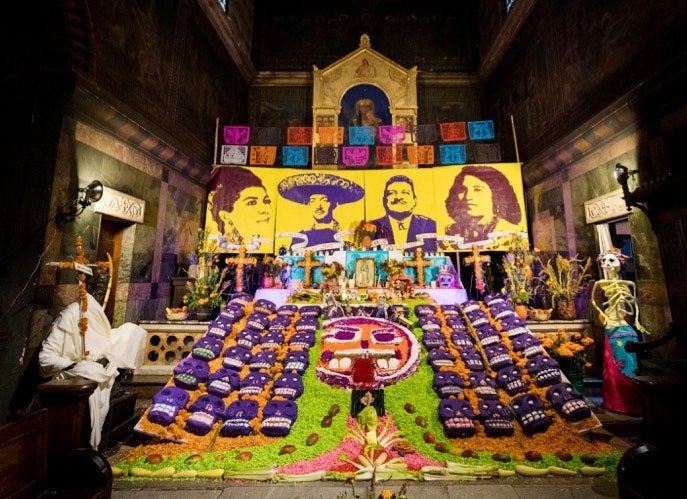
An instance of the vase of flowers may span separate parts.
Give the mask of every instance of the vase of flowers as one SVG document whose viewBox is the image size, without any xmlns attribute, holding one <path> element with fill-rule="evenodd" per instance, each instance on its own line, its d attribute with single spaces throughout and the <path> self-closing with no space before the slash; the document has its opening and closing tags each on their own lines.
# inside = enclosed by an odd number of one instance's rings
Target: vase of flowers
<svg viewBox="0 0 687 499">
<path fill-rule="evenodd" d="M 398 277 L 402 276 L 406 267 L 404 262 L 394 259 L 387 259 L 381 263 L 381 269 L 387 274 L 387 278 L 389 282 Z"/>
<path fill-rule="evenodd" d="M 567 334 L 564 329 L 559 329 L 555 335 L 550 335 L 542 333 L 536 333 L 537 337 L 548 354 L 558 362 L 562 370 L 572 385 L 579 391 L 583 393 L 584 389 L 583 382 L 584 369 L 592 366 L 587 359 L 587 354 L 594 342 L 594 340 L 579 333 Z"/>
<path fill-rule="evenodd" d="M 503 292 L 508 295 L 514 307 L 517 314 L 522 318 L 526 319 L 528 316 L 528 307 L 531 296 L 533 276 L 533 269 L 536 259 L 536 255 L 535 251 L 530 250 L 529 242 L 526 238 L 516 234 L 508 241 L 506 249 L 507 253 L 503 258 L 502 263 L 502 267 L 505 277 L 505 283 Z"/>
<path fill-rule="evenodd" d="M 378 227 L 373 223 L 365 220 L 361 220 L 355 229 L 354 234 L 354 244 L 357 249 L 362 249 L 366 250 L 370 249 L 373 239 L 377 237 Z"/>
<path fill-rule="evenodd" d="M 338 292 L 339 288 L 339 279 L 344 275 L 344 269 L 343 265 L 336 261 L 329 263 L 325 263 L 319 267 L 324 279 L 323 288 L 326 291 Z"/>
<path fill-rule="evenodd" d="M 211 316 L 213 312 L 224 306 L 223 293 L 230 283 L 225 279 L 229 267 L 220 270 L 218 264 L 220 257 L 212 252 L 212 244 L 207 239 L 205 233 L 202 229 L 199 233 L 199 242 L 196 249 L 197 263 L 197 272 L 195 278 L 189 279 L 186 283 L 187 292 L 183 298 L 183 302 L 190 310 L 195 312 L 198 320 L 202 320 L 205 315 Z"/>
<path fill-rule="evenodd" d="M 549 297 L 557 312 L 558 318 L 564 320 L 572 320 L 576 319 L 575 304 L 575 298 L 589 287 L 591 283 L 592 275 L 591 269 L 592 265 L 591 257 L 582 260 L 576 256 L 568 258 L 558 254 L 554 257 L 549 259 L 546 264 L 542 264 L 540 272 L 536 279 L 538 288 L 543 288 L 545 293 Z"/>
</svg>

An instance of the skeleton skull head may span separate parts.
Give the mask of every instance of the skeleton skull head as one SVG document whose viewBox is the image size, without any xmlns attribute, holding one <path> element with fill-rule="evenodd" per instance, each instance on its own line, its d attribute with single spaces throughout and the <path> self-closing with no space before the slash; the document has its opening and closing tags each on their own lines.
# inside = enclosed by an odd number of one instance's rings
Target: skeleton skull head
<svg viewBox="0 0 687 499">
<path fill-rule="evenodd" d="M 270 320 L 266 314 L 258 312 L 253 312 L 247 319 L 246 328 L 255 331 L 260 332 L 269 327 Z"/>
<path fill-rule="evenodd" d="M 231 333 L 232 329 L 232 323 L 222 320 L 218 318 L 214 321 L 208 326 L 207 335 L 213 337 L 223 340 Z"/>
<path fill-rule="evenodd" d="M 208 393 L 222 397 L 229 395 L 233 390 L 237 390 L 239 387 L 240 379 L 238 371 L 222 367 L 209 375 L 208 388 L 207 386 Z"/>
<path fill-rule="evenodd" d="M 451 337 L 451 343 L 457 347 L 464 348 L 474 348 L 474 343 L 473 343 L 471 335 L 465 331 L 458 331 L 452 333 L 450 339 Z"/>
<path fill-rule="evenodd" d="M 259 332 L 249 329 L 243 329 L 236 337 L 236 345 L 249 350 L 251 349 L 260 342 L 261 336 Z"/>
<path fill-rule="evenodd" d="M 309 356 L 307 351 L 294 350 L 288 353 L 284 361 L 284 372 L 295 372 L 298 374 L 302 375 L 305 371 L 309 365 Z"/>
<path fill-rule="evenodd" d="M 494 378 L 487 373 L 470 371 L 468 378 L 470 385 L 478 397 L 482 399 L 497 399 L 498 395 L 497 386 Z"/>
<path fill-rule="evenodd" d="M 286 304 L 279 307 L 276 312 L 279 317 L 287 317 L 292 318 L 298 311 L 298 306 L 293 304 Z"/>
<path fill-rule="evenodd" d="M 509 353 L 509 349 L 505 345 L 499 342 L 486 347 L 485 352 L 490 365 L 493 370 L 498 370 L 504 367 L 515 364 Z"/>
<path fill-rule="evenodd" d="M 484 371 L 484 365 L 482 357 L 478 350 L 471 345 L 461 348 L 460 353 L 461 358 L 468 369 L 472 371 Z"/>
<path fill-rule="evenodd" d="M 294 400 L 301 396 L 304 388 L 302 379 L 300 375 L 292 373 L 284 373 L 274 382 L 274 395 L 283 397 L 290 400 Z"/>
<path fill-rule="evenodd" d="M 296 403 L 290 400 L 275 400 L 273 399 L 268 401 L 263 410 L 263 419 L 261 427 L 262 433 L 268 436 L 283 437 L 289 434 L 290 430 L 296 419 L 298 411 Z"/>
<path fill-rule="evenodd" d="M 148 418 L 151 422 L 165 426 L 172 423 L 181 408 L 185 407 L 190 397 L 187 391 L 183 389 L 175 387 L 165 387 L 154 395 L 152 399 L 152 403 L 148 413 Z"/>
<path fill-rule="evenodd" d="M 527 328 L 527 324 L 525 320 L 515 315 L 509 315 L 500 319 L 500 322 L 502 330 L 507 332 L 509 338 L 514 338 L 521 334 L 529 333 L 529 329 Z"/>
<path fill-rule="evenodd" d="M 490 305 L 490 312 L 493 318 L 497 320 L 500 320 L 506 317 L 516 315 L 512 305 L 507 302 L 498 302 Z"/>
<path fill-rule="evenodd" d="M 591 410 L 584 400 L 584 396 L 569 383 L 563 382 L 551 386 L 547 391 L 546 395 L 547 399 L 555 410 L 568 421 L 578 421 L 587 418 L 591 416 Z"/>
<path fill-rule="evenodd" d="M 443 346 L 446 346 L 446 341 L 444 335 L 440 331 L 436 330 L 437 331 L 425 331 L 423 335 L 423 343 L 427 349 L 430 349 Z"/>
<path fill-rule="evenodd" d="M 456 316 L 454 317 L 447 317 L 446 322 L 447 326 L 454 332 L 467 332 L 467 326 L 462 316 Z"/>
<path fill-rule="evenodd" d="M 269 300 L 265 299 L 257 299 L 254 304 L 254 311 L 262 313 L 266 315 L 270 315 L 276 312 L 277 308 L 276 304 Z"/>
<path fill-rule="evenodd" d="M 468 400 L 454 399 L 441 399 L 439 406 L 439 417 L 444 427 L 444 431 L 447 437 L 452 438 L 465 438 L 473 436 L 476 432 L 476 428 L 474 424 L 475 414 Z"/>
<path fill-rule="evenodd" d="M 249 369 L 252 371 L 258 371 L 264 369 L 270 369 L 275 363 L 277 355 L 276 351 L 270 350 L 261 350 L 254 354 L 249 363 Z"/>
<path fill-rule="evenodd" d="M 222 362 L 223 367 L 239 371 L 243 368 L 243 366 L 249 362 L 252 356 L 251 351 L 243 347 L 237 345 L 230 347 L 225 351 Z"/>
<path fill-rule="evenodd" d="M 476 329 L 476 333 L 479 341 L 482 346 L 486 347 L 500 342 L 500 336 L 498 331 L 491 326 L 485 323 L 484 325 Z"/>
<path fill-rule="evenodd" d="M 297 348 L 301 349 L 306 350 L 314 346 L 315 342 L 315 332 L 297 332 L 291 336 L 288 343 L 290 348 Z"/>
<path fill-rule="evenodd" d="M 239 400 L 230 404 L 227 408 L 224 415 L 224 422 L 220 431 L 220 436 L 227 437 L 246 436 L 252 434 L 252 429 L 250 424 L 253 419 L 257 417 L 259 407 L 257 402 L 253 400 Z"/>
<path fill-rule="evenodd" d="M 469 314 L 469 313 L 480 309 L 480 304 L 478 300 L 471 299 L 461 304 L 462 310 L 463 308 L 464 313 Z"/>
<path fill-rule="evenodd" d="M 303 305 L 299 310 L 301 318 L 306 317 L 317 319 L 321 313 L 322 307 L 318 305 Z"/>
<path fill-rule="evenodd" d="M 446 318 L 453 317 L 460 317 L 462 314 L 458 305 L 452 304 L 444 304 L 440 305 L 440 309 Z"/>
<path fill-rule="evenodd" d="M 508 303 L 506 295 L 502 293 L 492 293 L 486 295 L 483 300 L 486 305 L 490 308 L 497 304 Z"/>
<path fill-rule="evenodd" d="M 307 317 L 302 317 L 297 320 L 294 325 L 296 332 L 313 333 L 313 335 L 319 326 L 318 318 L 314 317 L 309 317 L 305 316 Z"/>
<path fill-rule="evenodd" d="M 190 416 L 186 422 L 185 430 L 196 435 L 202 436 L 208 433 L 216 422 L 223 417 L 225 407 L 221 398 L 217 396 L 209 394 L 203 394 L 189 407 Z"/>
<path fill-rule="evenodd" d="M 190 357 L 186 357 L 179 362 L 173 371 L 174 382 L 177 387 L 189 390 L 195 390 L 200 382 L 204 383 L 207 381 L 209 373 L 209 367 L 206 362 Z"/>
<path fill-rule="evenodd" d="M 519 335 L 512 339 L 513 350 L 528 358 L 534 357 L 536 355 L 541 355 L 545 354 L 540 342 L 533 334 L 528 332 L 523 334 Z"/>
<path fill-rule="evenodd" d="M 543 402 L 537 395 L 531 393 L 527 393 L 513 398 L 511 402 L 511 406 L 515 413 L 516 417 L 522 428 L 524 433 L 529 436 L 538 433 L 546 431 L 553 421 L 549 416 L 545 414 Z"/>
<path fill-rule="evenodd" d="M 443 367 L 454 367 L 456 359 L 450 351 L 444 348 L 434 348 L 429 351 L 427 357 L 428 362 L 432 368 L 435 372 L 439 371 Z"/>
<path fill-rule="evenodd" d="M 240 381 L 239 396 L 250 395 L 259 395 L 262 393 L 270 379 L 269 375 L 261 372 L 251 372 Z"/>
<path fill-rule="evenodd" d="M 253 301 L 253 296 L 247 293 L 239 292 L 241 293 L 235 293 L 230 297 L 228 305 L 236 305 L 242 307 L 240 308 L 245 308 L 245 306 Z"/>
<path fill-rule="evenodd" d="M 283 316 L 278 316 L 271 320 L 268 330 L 271 332 L 283 333 L 286 328 L 291 324 L 292 318 Z"/>
<path fill-rule="evenodd" d="M 192 356 L 197 359 L 208 362 L 218 357 L 223 347 L 223 341 L 217 338 L 211 336 L 205 335 L 196 342 L 192 348 Z"/>
<path fill-rule="evenodd" d="M 519 393 L 525 392 L 529 389 L 522 379 L 522 373 L 519 367 L 515 365 L 509 365 L 498 370 L 496 378 L 497 384 L 506 391 L 508 395 L 513 396 Z"/>
<path fill-rule="evenodd" d="M 423 316 L 418 319 L 418 326 L 424 331 L 439 331 L 441 328 L 441 319 L 432 315 L 427 316 Z"/>
<path fill-rule="evenodd" d="M 605 274 L 606 278 L 610 279 L 617 278 L 620 271 L 625 265 L 627 257 L 620 252 L 620 250 L 614 248 L 600 254 L 597 260 Z"/>
<path fill-rule="evenodd" d="M 483 327 L 488 326 L 488 318 L 485 312 L 478 308 L 474 309 L 467 313 L 468 319 L 473 327 L 478 329 Z"/>
<path fill-rule="evenodd" d="M 480 399 L 478 406 L 478 417 L 484 426 L 486 436 L 494 438 L 513 435 L 514 431 L 512 422 L 514 415 L 510 408 L 499 399 L 489 400 Z"/>
<path fill-rule="evenodd" d="M 261 349 L 267 349 L 276 350 L 282 347 L 284 343 L 284 336 L 282 333 L 274 332 L 269 332 L 261 337 L 260 343 Z"/>
<path fill-rule="evenodd" d="M 561 382 L 562 373 L 556 360 L 547 355 L 536 355 L 527 361 L 526 366 L 528 373 L 534 377 L 536 382 L 539 387 L 547 386 Z"/>
<path fill-rule="evenodd" d="M 463 389 L 466 384 L 462 376 L 459 372 L 451 370 L 442 370 L 434 373 L 433 387 L 437 394 L 441 398 L 447 398 L 452 395 L 455 396 L 463 392 Z"/>
<path fill-rule="evenodd" d="M 430 304 L 417 304 L 414 310 L 417 317 L 419 318 L 431 315 L 431 316 L 435 315 L 437 311 L 437 306 Z"/>
<path fill-rule="evenodd" d="M 232 324 L 236 322 L 242 318 L 244 314 L 243 306 L 235 303 L 230 303 L 221 310 L 216 320 L 218 319 L 225 320 L 229 323 Z"/>
</svg>

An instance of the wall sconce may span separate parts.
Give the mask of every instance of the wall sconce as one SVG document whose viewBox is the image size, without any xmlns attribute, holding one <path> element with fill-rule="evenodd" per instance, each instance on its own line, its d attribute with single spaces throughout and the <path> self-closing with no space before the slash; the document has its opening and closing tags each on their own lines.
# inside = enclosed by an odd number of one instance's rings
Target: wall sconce
<svg viewBox="0 0 687 499">
<path fill-rule="evenodd" d="M 70 203 L 61 207 L 55 215 L 55 222 L 58 227 L 61 228 L 68 223 L 73 222 L 84 210 L 88 205 L 101 199 L 103 195 L 103 184 L 98 180 L 94 180 L 84 188 L 79 188 L 77 198 Z"/>
<path fill-rule="evenodd" d="M 645 213 L 653 223 L 653 220 L 646 205 L 633 198 L 634 192 L 630 192 L 628 184 L 629 179 L 639 173 L 639 170 L 629 168 L 619 163 L 617 163 L 615 167 L 614 174 L 617 181 L 622 188 L 623 196 L 628 211 L 631 211 L 631 207 L 636 207 Z"/>
</svg>

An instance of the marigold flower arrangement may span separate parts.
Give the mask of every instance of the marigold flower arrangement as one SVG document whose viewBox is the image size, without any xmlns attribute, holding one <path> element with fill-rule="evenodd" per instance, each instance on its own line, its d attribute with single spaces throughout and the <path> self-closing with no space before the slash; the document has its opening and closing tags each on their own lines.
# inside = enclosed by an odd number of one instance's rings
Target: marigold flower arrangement
<svg viewBox="0 0 687 499">
<path fill-rule="evenodd" d="M 503 258 L 502 267 L 506 277 L 504 292 L 509 293 L 511 301 L 515 304 L 528 305 L 530 300 L 533 277 L 533 267 L 536 260 L 536 248 L 534 251 L 530 250 L 529 242 L 526 238 L 516 234 L 510 240 L 507 245 L 507 253 Z"/>
<path fill-rule="evenodd" d="M 334 262 L 330 263 L 326 263 L 320 266 L 321 274 L 327 279 L 338 279 L 342 274 L 343 276 L 344 268 L 339 262 Z"/>
<path fill-rule="evenodd" d="M 374 239 L 378 231 L 378 227 L 373 223 L 365 220 L 361 220 L 355 229 L 354 234 L 354 243 L 355 247 L 360 249 L 364 246 L 363 242 L 367 237 L 371 240 Z"/>
<path fill-rule="evenodd" d="M 212 242 L 207 239 L 205 231 L 199 229 L 199 241 L 196 249 L 197 253 L 198 270 L 195 280 L 188 280 L 185 284 L 188 291 L 183 298 L 183 303 L 187 305 L 190 309 L 195 311 L 207 309 L 211 310 L 221 308 L 224 304 L 223 292 L 228 286 L 230 281 L 224 281 L 229 267 L 224 267 L 221 271 L 217 265 L 219 257 L 212 252 L 213 247 Z"/>
<path fill-rule="evenodd" d="M 573 333 L 568 335 L 564 329 L 559 329 L 555 335 L 548 335 L 541 333 L 536 334 L 543 347 L 549 354 L 553 358 L 563 365 L 567 365 L 582 369 L 592 366 L 587 360 L 587 350 L 594 344 L 594 340 L 579 333 Z"/>
<path fill-rule="evenodd" d="M 399 275 L 403 273 L 406 267 L 404 262 L 394 259 L 387 259 L 381 263 L 381 267 L 384 272 L 390 277 Z"/>
</svg>

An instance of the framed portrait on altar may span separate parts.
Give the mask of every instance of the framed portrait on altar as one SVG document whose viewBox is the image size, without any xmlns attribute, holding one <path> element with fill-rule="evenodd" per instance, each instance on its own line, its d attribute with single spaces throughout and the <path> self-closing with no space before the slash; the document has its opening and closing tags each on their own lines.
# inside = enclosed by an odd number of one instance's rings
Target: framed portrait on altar
<svg viewBox="0 0 687 499">
<path fill-rule="evenodd" d="M 375 258 L 360 258 L 355 261 L 355 286 L 358 288 L 363 288 L 374 287 L 376 278 L 375 267 Z"/>
</svg>

